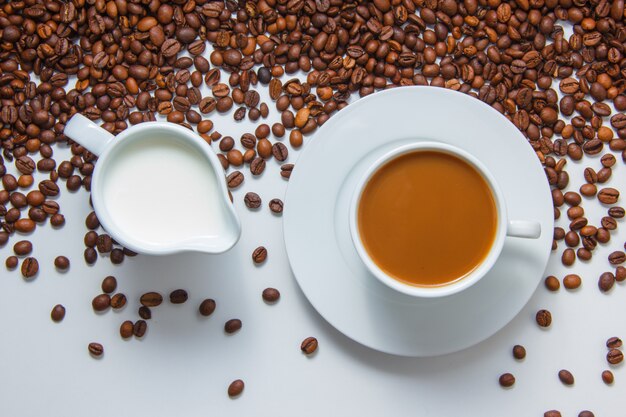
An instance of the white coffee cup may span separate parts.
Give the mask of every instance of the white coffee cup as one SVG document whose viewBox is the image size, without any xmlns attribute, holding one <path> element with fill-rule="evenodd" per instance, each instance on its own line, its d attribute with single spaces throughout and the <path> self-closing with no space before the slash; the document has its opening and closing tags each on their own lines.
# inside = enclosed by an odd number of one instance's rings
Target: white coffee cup
<svg viewBox="0 0 626 417">
<path fill-rule="evenodd" d="M 532 238 L 538 238 L 541 234 L 541 227 L 538 221 L 508 220 L 504 197 L 494 177 L 484 165 L 476 158 L 464 150 L 444 143 L 434 142 L 418 142 L 398 147 L 390 151 L 379 158 L 368 168 L 358 183 L 351 200 L 349 218 L 352 241 L 359 256 L 371 273 L 381 282 L 392 289 L 411 296 L 427 298 L 440 297 L 455 294 L 468 288 L 475 284 L 489 272 L 497 260 L 503 248 L 505 237 Z M 434 287 L 418 286 L 404 283 L 390 276 L 377 266 L 367 252 L 361 239 L 358 224 L 358 209 L 363 190 L 374 173 L 386 163 L 404 154 L 417 151 L 435 151 L 450 154 L 468 163 L 480 173 L 489 186 L 494 199 L 497 217 L 496 235 L 488 254 L 478 266 L 465 276 L 448 284 Z"/>
<path fill-rule="evenodd" d="M 223 168 L 214 152 L 208 144 L 191 130 L 172 123 L 158 122 L 147 122 L 130 127 L 116 136 L 111 134 L 80 114 L 75 114 L 66 125 L 63 133 L 99 157 L 92 176 L 91 193 L 93 207 L 102 226 L 117 242 L 134 251 L 145 254 L 160 255 L 188 251 L 211 253 L 221 253 L 233 247 L 240 237 L 241 231 L 240 221 L 230 201 Z M 123 157 L 123 152 L 145 145 L 141 143 L 152 137 L 167 137 L 167 146 L 179 147 L 192 155 L 195 165 L 206 169 L 207 176 L 203 180 L 210 177 L 213 182 L 209 188 L 215 193 L 214 200 L 218 206 L 221 217 L 216 233 L 209 233 L 205 230 L 194 232 L 190 232 L 188 236 L 177 236 L 169 241 L 141 236 L 129 231 L 128 223 L 123 227 L 124 210 L 117 207 L 113 215 L 112 202 L 105 197 L 104 188 L 114 169 L 116 159 Z M 164 189 L 162 193 L 148 196 L 151 204 L 161 204 L 170 202 L 176 197 L 177 189 Z M 179 216 L 189 216 L 185 211 L 197 203 L 197 199 L 187 198 L 175 206 L 181 210 L 172 214 Z M 168 228 L 168 218 L 163 218 L 161 223 L 149 225 L 155 228 Z M 123 182 L 119 182 L 118 187 L 126 187 L 125 191 L 133 191 Z M 185 219 L 189 228 L 194 226 L 189 219 Z M 167 161 L 160 169 L 169 170 Z M 204 197 L 200 194 L 205 190 L 198 190 L 197 196 Z M 209 217 L 216 213 L 203 213 Z M 203 161 L 199 163 L 198 154 Z"/>
</svg>

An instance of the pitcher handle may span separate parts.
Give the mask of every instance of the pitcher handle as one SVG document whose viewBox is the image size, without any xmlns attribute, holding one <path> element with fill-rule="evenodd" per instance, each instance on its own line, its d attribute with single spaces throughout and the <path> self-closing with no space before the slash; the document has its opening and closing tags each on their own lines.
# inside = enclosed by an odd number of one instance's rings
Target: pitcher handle
<svg viewBox="0 0 626 417">
<path fill-rule="evenodd" d="M 113 135 L 84 116 L 77 113 L 66 123 L 64 130 L 64 134 L 87 149 L 92 153 L 98 156 L 102 153 L 114 137 Z"/>
<path fill-rule="evenodd" d="M 535 239 L 541 237 L 541 226 L 539 222 L 533 221 L 510 220 L 508 223 L 507 233 L 506 231 L 507 236 L 525 238 L 530 238 Z"/>
</svg>

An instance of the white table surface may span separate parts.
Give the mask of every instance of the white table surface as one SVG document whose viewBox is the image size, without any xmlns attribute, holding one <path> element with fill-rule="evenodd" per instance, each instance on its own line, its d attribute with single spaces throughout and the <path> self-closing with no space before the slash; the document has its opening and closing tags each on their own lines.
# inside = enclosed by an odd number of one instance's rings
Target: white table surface
<svg viewBox="0 0 626 417">
<path fill-rule="evenodd" d="M 298 287 L 288 265 L 282 235 L 282 218 L 271 213 L 267 205 L 272 198 L 284 198 L 287 182 L 279 176 L 280 164 L 271 159 L 261 178 L 253 178 L 245 167 L 246 181 L 232 194 L 244 228 L 240 242 L 229 252 L 218 256 L 191 254 L 155 257 L 141 255 L 116 266 L 103 257 L 92 267 L 83 261 L 84 220 L 90 209 L 86 191 L 68 192 L 62 179 L 59 200 L 67 224 L 56 231 L 47 224 L 29 236 L 15 237 L 0 251 L 1 262 L 12 253 L 12 244 L 24 237 L 32 240 L 40 268 L 39 276 L 27 283 L 18 270 L 10 272 L 0 265 L 0 417 L 141 416 L 409 416 L 541 416 L 545 410 L 560 409 L 564 416 L 576 416 L 582 409 L 590 409 L 598 416 L 619 416 L 626 405 L 626 372 L 622 366 L 613 367 L 615 384 L 606 387 L 599 375 L 607 368 L 605 340 L 612 335 L 626 337 L 626 287 L 618 283 L 609 294 L 601 294 L 596 285 L 599 273 L 613 269 L 605 258 L 611 251 L 622 249 L 626 234 L 623 219 L 608 245 L 599 245 L 592 261 L 565 268 L 560 263 L 563 241 L 545 271 L 560 278 L 571 272 L 581 274 L 584 283 L 579 290 L 549 293 L 541 284 L 530 302 L 508 326 L 486 341 L 465 351 L 436 358 L 410 358 L 394 357 L 365 348 L 339 333 L 316 313 Z M 123 320 L 136 320 L 140 294 L 156 290 L 164 295 L 165 302 L 154 310 L 145 338 L 122 340 L 118 329 Z M 110 273 L 118 278 L 118 289 L 128 297 L 128 303 L 122 311 L 92 312 L 91 299 L 100 292 L 100 281 Z M 239 141 L 240 134 L 254 129 L 248 121 L 235 123 L 231 114 L 211 117 L 218 131 Z M 579 189 L 584 165 L 600 169 L 599 155 L 579 163 L 567 162 L 571 190 Z M 610 185 L 626 192 L 626 169 L 618 154 Z M 583 205 L 591 224 L 598 225 L 607 208 L 586 199 Z M 548 330 L 540 329 L 533 320 L 536 310 L 547 307 L 553 314 L 553 324 Z M 204 318 L 196 312 L 201 299 L 214 297 L 218 307 L 212 317 Z M 301 353 L 299 344 L 306 336 L 318 337 L 319 350 L 309 358 Z M 247 191 L 257 192 L 263 199 L 262 209 L 252 213 L 242 202 Z M 178 287 L 189 291 L 189 300 L 183 305 L 170 305 L 167 294 Z M 245 392 L 235 400 L 225 394 L 229 383 L 238 377 L 245 381 Z M 270 256 L 262 266 L 253 265 L 250 254 L 257 245 L 266 245 Z M 261 299 L 262 289 L 276 286 L 281 292 L 280 302 L 270 306 Z M 227 335 L 222 331 L 225 320 L 239 317 L 244 326 L 237 334 Z M 70 257 L 71 269 L 63 274 L 56 271 L 52 262 L 58 254 Z M 500 373 L 512 372 L 518 380 L 512 389 L 503 389 L 497 384 Z M 50 309 L 59 302 L 68 309 L 62 323 L 51 322 Z M 565 367 L 577 378 L 574 386 L 566 387 L 557 379 L 557 372 Z M 91 358 L 86 347 L 92 340 L 104 344 L 105 353 L 101 359 Z M 269 125 L 280 118 L 263 86 L 257 88 L 270 107 Z M 526 346 L 528 356 L 521 362 L 512 358 L 511 349 L 516 343 Z M 69 152 L 67 147 L 54 146 L 55 158 L 59 163 Z M 566 210 L 557 224 L 567 229 Z M 288 162 L 296 162 L 298 153 L 290 149 Z M 162 197 L 171 198 L 176 192 L 172 190 Z"/>
</svg>

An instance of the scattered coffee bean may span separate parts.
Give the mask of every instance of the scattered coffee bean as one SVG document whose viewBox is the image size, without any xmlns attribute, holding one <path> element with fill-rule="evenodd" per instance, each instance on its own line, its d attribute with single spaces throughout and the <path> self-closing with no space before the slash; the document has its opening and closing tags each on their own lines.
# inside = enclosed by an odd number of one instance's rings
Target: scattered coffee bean
<svg viewBox="0 0 626 417">
<path fill-rule="evenodd" d="M 612 372 L 609 370 L 604 370 L 601 375 L 603 382 L 608 385 L 613 384 L 614 380 L 614 376 Z"/>
<path fill-rule="evenodd" d="M 271 200 L 269 204 L 270 210 L 274 213 L 278 214 L 282 213 L 283 209 L 283 203 L 281 199 L 276 198 Z"/>
<path fill-rule="evenodd" d="M 107 294 L 100 294 L 93 298 L 92 303 L 92 307 L 94 311 L 96 311 L 100 312 L 105 310 L 109 308 L 111 304 L 111 299 L 109 295 Z"/>
<path fill-rule="evenodd" d="M 563 279 L 563 284 L 566 289 L 571 290 L 579 288 L 582 282 L 582 281 L 579 275 L 575 274 L 567 274 Z"/>
<path fill-rule="evenodd" d="M 199 307 L 199 311 L 202 316 L 210 316 L 214 311 L 216 307 L 216 302 L 212 299 L 207 299 L 203 300 Z"/>
<path fill-rule="evenodd" d="M 143 306 L 150 307 L 154 307 L 159 306 L 162 302 L 163 300 L 162 295 L 156 292 L 149 292 L 144 294 L 140 297 L 140 302 Z"/>
<path fill-rule="evenodd" d="M 51 319 L 55 322 L 59 322 L 63 320 L 65 316 L 66 311 L 64 306 L 60 304 L 56 304 L 53 308 L 51 312 Z"/>
<path fill-rule="evenodd" d="M 612 289 L 614 285 L 615 281 L 615 278 L 612 272 L 605 272 L 600 275 L 598 282 L 598 286 L 599 288 L 602 292 L 606 292 Z"/>
<path fill-rule="evenodd" d="M 240 395 L 243 392 L 245 384 L 244 383 L 241 379 L 237 379 L 230 384 L 228 388 L 228 393 L 229 397 L 236 397 Z"/>
<path fill-rule="evenodd" d="M 280 293 L 277 289 L 273 288 L 266 288 L 262 293 L 262 297 L 265 301 L 270 303 L 274 303 L 278 301 L 280 297 Z"/>
<path fill-rule="evenodd" d="M 224 328 L 225 332 L 229 334 L 235 333 L 237 331 L 241 329 L 242 325 L 242 324 L 241 320 L 237 319 L 230 319 L 225 323 Z"/>
<path fill-rule="evenodd" d="M 610 349 L 606 356 L 607 362 L 613 365 L 621 363 L 623 360 L 623 352 L 617 349 Z"/>
<path fill-rule="evenodd" d="M 318 340 L 314 337 L 307 337 L 307 338 L 303 340 L 300 347 L 302 352 L 306 353 L 305 354 L 309 355 L 313 353 L 317 350 L 318 346 Z"/>
<path fill-rule="evenodd" d="M 132 321 L 128 320 L 126 320 L 121 324 L 120 329 L 120 336 L 125 339 L 129 338 L 133 335 L 134 329 L 134 325 Z"/>
<path fill-rule="evenodd" d="M 515 382 L 515 377 L 510 373 L 503 373 L 499 378 L 499 384 L 503 387 L 507 388 L 513 386 Z"/>
<path fill-rule="evenodd" d="M 57 269 L 61 270 L 65 270 L 69 269 L 70 265 L 70 262 L 68 258 L 64 256 L 57 256 L 54 261 L 54 264 Z"/>
<path fill-rule="evenodd" d="M 515 345 L 513 348 L 513 354 L 514 358 L 520 360 L 525 358 L 526 356 L 526 350 L 523 346 L 519 345 Z"/>
<path fill-rule="evenodd" d="M 181 304 L 186 302 L 188 298 L 188 292 L 182 289 L 178 289 L 173 291 L 170 294 L 170 302 L 173 304 Z"/>
<path fill-rule="evenodd" d="M 558 291 L 560 287 L 560 283 L 558 279 L 554 276 L 550 275 L 545 278 L 544 283 L 546 288 L 550 291 Z"/>
<path fill-rule="evenodd" d="M 595 417 L 594 413 L 588 410 L 582 410 L 578 415 L 578 417 Z"/>
<path fill-rule="evenodd" d="M 550 312 L 548 310 L 542 309 L 543 310 L 539 310 L 536 314 L 536 321 L 539 326 L 545 328 L 550 326 L 552 321 L 552 317 Z"/>
<path fill-rule="evenodd" d="M 260 264 L 262 263 L 266 260 L 267 256 L 267 251 L 265 247 L 261 246 L 259 246 L 253 251 L 252 255 L 252 259 L 255 264 Z"/>
<path fill-rule="evenodd" d="M 100 343 L 92 342 L 88 344 L 88 350 L 91 355 L 95 357 L 99 357 L 103 355 L 104 351 L 103 347 Z"/>
<path fill-rule="evenodd" d="M 612 349 L 614 349 L 622 347 L 622 341 L 620 338 L 616 337 L 610 337 L 606 342 L 606 344 L 607 348 Z"/>
<path fill-rule="evenodd" d="M 549 410 L 544 413 L 544 417 L 562 417 L 562 414 L 557 410 Z"/>
<path fill-rule="evenodd" d="M 574 378 L 570 371 L 563 369 L 558 372 L 558 375 L 559 379 L 563 384 L 568 385 L 573 385 L 574 383 Z"/>
<path fill-rule="evenodd" d="M 17 257 L 15 256 L 10 256 L 6 258 L 5 265 L 7 269 L 12 270 L 16 268 L 17 268 L 19 261 Z"/>
<path fill-rule="evenodd" d="M 244 202 L 246 206 L 250 209 L 256 209 L 260 207 L 262 203 L 262 201 L 259 195 L 253 192 L 248 192 L 244 197 Z"/>
<path fill-rule="evenodd" d="M 626 262 L 626 253 L 623 251 L 615 251 L 608 255 L 608 257 L 609 263 L 613 265 L 618 265 L 623 263 Z"/>
<path fill-rule="evenodd" d="M 21 240 L 23 241 L 18 241 L 14 246 L 13 248 L 14 252 L 17 256 L 24 256 L 30 254 L 32 251 L 33 247 L 31 242 L 26 240 Z"/>
<path fill-rule="evenodd" d="M 23 260 L 21 268 L 21 273 L 24 278 L 32 278 L 37 274 L 39 269 L 39 265 L 37 259 L 33 257 L 28 257 Z"/>
<path fill-rule="evenodd" d="M 122 293 L 116 293 L 118 294 L 113 295 L 110 300 L 110 306 L 114 309 L 118 309 L 123 308 L 126 304 L 127 300 L 126 296 Z"/>
<path fill-rule="evenodd" d="M 117 286 L 117 281 L 115 277 L 113 276 L 106 276 L 102 282 L 101 287 L 103 293 L 111 294 L 112 293 L 116 290 Z"/>
<path fill-rule="evenodd" d="M 140 338 L 144 336 L 147 330 L 147 322 L 144 320 L 139 320 L 134 323 L 133 328 L 133 333 L 136 337 Z"/>
<path fill-rule="evenodd" d="M 140 306 L 138 310 L 138 314 L 142 319 L 147 320 L 151 319 L 151 311 L 148 307 L 144 306 Z"/>
</svg>

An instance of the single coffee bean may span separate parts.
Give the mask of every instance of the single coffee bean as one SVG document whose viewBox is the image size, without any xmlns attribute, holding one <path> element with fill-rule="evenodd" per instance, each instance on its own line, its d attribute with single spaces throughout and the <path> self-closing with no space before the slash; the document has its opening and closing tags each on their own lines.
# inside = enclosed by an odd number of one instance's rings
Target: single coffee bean
<svg viewBox="0 0 626 417">
<path fill-rule="evenodd" d="M 566 385 L 573 385 L 574 383 L 574 378 L 572 374 L 567 370 L 563 369 L 558 372 L 558 376 L 561 382 Z"/>
<path fill-rule="evenodd" d="M 580 242 L 580 238 L 578 234 L 574 231 L 570 231 L 566 234 L 565 238 L 565 242 L 568 247 L 576 247 L 578 246 Z"/>
<path fill-rule="evenodd" d="M 241 320 L 237 319 L 230 319 L 225 323 L 224 328 L 225 332 L 229 334 L 235 333 L 237 331 L 241 329 L 242 325 L 242 324 Z"/>
<path fill-rule="evenodd" d="M 307 337 L 307 338 L 303 340 L 300 347 L 302 352 L 308 355 L 312 354 L 313 353 L 317 350 L 318 346 L 318 340 L 314 337 Z"/>
<path fill-rule="evenodd" d="M 163 300 L 162 295 L 156 292 L 147 292 L 149 293 L 144 293 L 140 298 L 140 302 L 143 306 L 150 307 L 154 307 L 159 306 L 162 302 Z"/>
<path fill-rule="evenodd" d="M 19 261 L 17 257 L 15 256 L 10 256 L 6 258 L 5 265 L 7 269 L 12 270 L 16 268 L 17 268 Z"/>
<path fill-rule="evenodd" d="M 134 325 L 132 321 L 128 320 L 126 320 L 121 324 L 120 329 L 120 336 L 125 339 L 130 338 L 133 334 L 134 329 Z"/>
<path fill-rule="evenodd" d="M 604 228 L 608 230 L 616 230 L 617 228 L 617 221 L 613 218 L 609 216 L 606 216 L 601 219 L 601 224 L 602 228 Z"/>
<path fill-rule="evenodd" d="M 239 396 L 243 392 L 245 384 L 244 383 L 241 379 L 237 379 L 232 382 L 231 383 L 228 388 L 227 392 L 228 392 L 229 397 L 235 397 Z"/>
<path fill-rule="evenodd" d="M 261 175 L 264 170 L 266 165 L 265 160 L 261 157 L 255 157 L 250 164 L 250 170 L 253 175 L 256 176 Z"/>
<path fill-rule="evenodd" d="M 133 333 L 136 337 L 140 338 L 144 336 L 147 330 L 147 322 L 144 320 L 139 320 L 134 323 L 133 328 Z"/>
<path fill-rule="evenodd" d="M 608 255 L 608 257 L 609 263 L 613 265 L 618 265 L 624 263 L 626 260 L 626 253 L 622 251 L 615 251 Z"/>
<path fill-rule="evenodd" d="M 280 293 L 277 289 L 273 288 L 266 288 L 262 293 L 262 297 L 265 301 L 270 303 L 274 303 L 278 301 L 280 297 Z"/>
<path fill-rule="evenodd" d="M 578 417 L 595 417 L 594 413 L 588 410 L 582 410 L 578 415 Z"/>
<path fill-rule="evenodd" d="M 151 319 L 151 311 L 148 307 L 144 306 L 140 306 L 138 310 L 138 313 L 141 318 L 145 320 L 147 320 Z"/>
<path fill-rule="evenodd" d="M 246 206 L 250 209 L 257 209 L 261 206 L 262 202 L 260 196 L 257 194 L 253 192 L 248 192 L 244 197 L 244 202 Z"/>
<path fill-rule="evenodd" d="M 557 410 L 551 410 L 544 412 L 544 417 L 562 417 L 562 414 Z"/>
<path fill-rule="evenodd" d="M 272 145 L 272 153 L 276 160 L 282 162 L 286 160 L 288 156 L 288 150 L 286 146 L 282 143 L 281 142 L 277 142 Z"/>
<path fill-rule="evenodd" d="M 103 347 L 100 343 L 92 342 L 88 344 L 88 349 L 89 353 L 95 357 L 99 357 L 103 355 L 104 351 Z"/>
<path fill-rule="evenodd" d="M 510 373 L 503 373 L 499 378 L 499 382 L 500 386 L 507 388 L 513 386 L 515 382 L 515 377 Z"/>
<path fill-rule="evenodd" d="M 66 311 L 64 306 L 60 304 L 56 304 L 53 308 L 51 312 L 51 319 L 55 322 L 59 322 L 63 320 Z"/>
<path fill-rule="evenodd" d="M 582 281 L 579 275 L 575 274 L 567 274 L 563 279 L 563 284 L 565 288 L 571 290 L 579 288 L 582 282 Z"/>
<path fill-rule="evenodd" d="M 62 270 L 67 270 L 70 266 L 70 262 L 68 258 L 64 256 L 57 256 L 54 261 L 54 264 L 57 269 Z"/>
<path fill-rule="evenodd" d="M 612 272 L 605 272 L 600 275 L 599 279 L 598 284 L 599 289 L 603 292 L 607 292 L 608 291 L 613 287 L 615 282 L 615 278 Z"/>
<path fill-rule="evenodd" d="M 106 310 L 111 304 L 111 299 L 109 295 L 107 294 L 101 294 L 93 298 L 92 303 L 92 307 L 94 311 L 96 311 L 100 312 Z"/>
<path fill-rule="evenodd" d="M 524 347 L 520 345 L 515 345 L 513 348 L 513 355 L 515 359 L 520 360 L 524 359 L 526 356 L 526 351 Z"/>
<path fill-rule="evenodd" d="M 21 240 L 23 241 L 19 241 L 14 245 L 13 249 L 15 254 L 19 256 L 29 255 L 32 251 L 32 244 L 30 241 L 26 240 Z"/>
<path fill-rule="evenodd" d="M 623 352 L 617 349 L 611 349 L 607 354 L 606 359 L 607 357 L 607 362 L 613 365 L 618 364 L 623 361 Z"/>
<path fill-rule="evenodd" d="M 550 326 L 552 321 L 552 317 L 550 312 L 548 310 L 542 309 L 543 310 L 539 310 L 536 314 L 536 321 L 539 326 L 545 328 Z"/>
<path fill-rule="evenodd" d="M 216 307 L 216 302 L 212 299 L 207 299 L 203 300 L 199 307 L 199 311 L 202 316 L 210 316 L 214 311 Z"/>
<path fill-rule="evenodd" d="M 117 286 L 117 281 L 115 277 L 113 276 L 107 276 L 107 278 L 106 276 L 102 282 L 101 287 L 101 288 L 103 292 L 108 294 L 112 293 L 116 290 Z"/>
<path fill-rule="evenodd" d="M 227 179 L 227 183 L 229 188 L 232 189 L 239 187 L 244 180 L 244 176 L 242 172 L 240 171 L 235 171 L 228 175 Z"/>
<path fill-rule="evenodd" d="M 271 211 L 278 214 L 282 213 L 283 209 L 283 204 L 282 200 L 275 198 L 270 201 L 269 206 Z"/>
<path fill-rule="evenodd" d="M 116 293 L 118 294 L 113 295 L 110 300 L 110 306 L 114 309 L 118 309 L 123 308 L 126 304 L 127 300 L 126 296 L 122 293 Z"/>
<path fill-rule="evenodd" d="M 622 266 L 617 266 L 615 272 L 615 280 L 618 282 L 623 282 L 625 279 L 626 281 L 626 267 Z"/>
<path fill-rule="evenodd" d="M 186 302 L 188 298 L 188 292 L 183 289 L 179 289 L 172 291 L 170 294 L 170 302 L 173 304 L 181 304 Z"/>
<path fill-rule="evenodd" d="M 560 287 L 560 283 L 558 279 L 554 276 L 547 276 L 544 281 L 545 287 L 550 291 L 557 291 Z"/>
<path fill-rule="evenodd" d="M 622 345 L 622 341 L 620 338 L 616 337 L 612 337 L 608 339 L 606 343 L 607 348 L 611 349 L 620 348 Z"/>
<path fill-rule="evenodd" d="M 620 207 L 610 207 L 608 211 L 609 216 L 613 218 L 622 218 L 625 216 L 625 212 L 624 208 Z"/>
<path fill-rule="evenodd" d="M 576 257 L 574 250 L 570 248 L 569 248 L 565 250 L 564 251 L 561 258 L 563 265 L 568 266 L 570 266 L 574 264 Z"/>
<path fill-rule="evenodd" d="M 619 191 L 613 188 L 608 187 L 602 189 L 598 192 L 597 197 L 600 202 L 604 204 L 610 205 L 611 204 L 615 204 L 619 198 Z"/>
<path fill-rule="evenodd" d="M 267 256 L 267 250 L 264 246 L 259 246 L 253 251 L 252 255 L 252 259 L 255 264 L 260 264 L 264 262 L 266 260 Z"/>
<path fill-rule="evenodd" d="M 33 257 L 28 257 L 23 260 L 21 268 L 21 273 L 24 278 L 32 278 L 37 274 L 39 269 L 39 265 L 37 259 Z"/>
<path fill-rule="evenodd" d="M 612 384 L 614 381 L 614 377 L 613 373 L 609 370 L 604 370 L 601 375 L 603 382 L 608 385 Z"/>
</svg>

